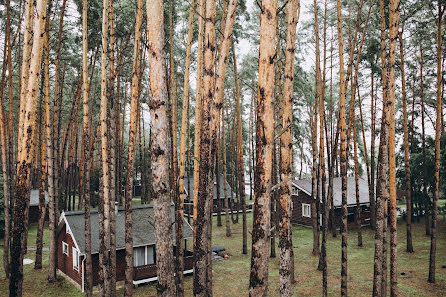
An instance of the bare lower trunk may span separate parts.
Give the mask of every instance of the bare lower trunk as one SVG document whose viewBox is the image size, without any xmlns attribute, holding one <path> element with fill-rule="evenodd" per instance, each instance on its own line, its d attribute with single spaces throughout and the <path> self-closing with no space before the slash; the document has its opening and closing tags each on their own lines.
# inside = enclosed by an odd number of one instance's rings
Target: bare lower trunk
<svg viewBox="0 0 446 297">
<path fill-rule="evenodd" d="M 291 273 L 293 264 L 292 259 L 291 222 L 290 223 L 291 211 L 291 184 L 293 179 L 292 162 L 292 128 L 293 88 L 294 66 L 294 59 L 296 32 L 296 27 L 298 19 L 297 10 L 300 4 L 298 0 L 293 0 L 287 4 L 286 16 L 287 30 L 285 61 L 285 76 L 283 94 L 283 116 L 282 125 L 284 131 L 280 138 L 280 178 L 281 182 L 280 191 L 280 209 L 279 234 L 279 244 L 280 254 L 279 267 L 280 289 L 280 296 L 292 296 L 291 284 L 294 278 Z"/>
<path fill-rule="evenodd" d="M 22 296 L 23 270 L 23 246 L 27 220 L 23 219 L 29 206 L 30 184 L 30 173 L 32 158 L 32 153 L 35 145 L 33 139 L 35 123 L 35 113 L 37 101 L 37 94 L 40 75 L 45 21 L 47 10 L 47 0 L 39 0 L 36 4 L 37 11 L 34 22 L 36 31 L 33 37 L 33 45 L 31 50 L 30 71 L 25 95 L 20 113 L 19 127 L 23 126 L 22 132 L 26 132 L 19 137 L 17 163 L 17 171 L 15 202 L 12 215 L 13 225 L 12 233 L 10 277 L 9 288 L 10 296 Z"/>
<path fill-rule="evenodd" d="M 157 296 L 175 296 L 174 266 L 172 232 L 171 226 L 170 199 L 169 195 L 170 191 L 169 178 L 169 150 L 170 146 L 168 134 L 167 102 L 168 104 L 167 87 L 165 83 L 166 71 L 164 65 L 164 53 L 163 4 L 161 0 L 148 1 L 146 4 L 149 58 L 150 74 L 149 72 L 151 95 L 152 93 L 150 114 L 151 122 L 151 156 L 153 180 L 153 197 L 155 229 L 155 233 L 157 268 Z"/>
<path fill-rule="evenodd" d="M 255 187 L 254 191 L 255 199 L 254 206 L 252 240 L 251 270 L 250 275 L 249 296 L 267 296 L 268 284 L 268 237 L 270 226 L 270 204 L 272 165 L 272 152 L 271 147 L 273 143 L 272 137 L 274 128 L 272 124 L 271 119 L 274 115 L 273 111 L 274 85 L 275 50 L 277 2 L 269 0 L 263 0 L 260 18 L 259 72 L 258 81 L 256 135 L 256 166 L 254 179 Z"/>
<path fill-rule="evenodd" d="M 226 185 L 227 183 L 227 175 L 226 152 L 226 142 L 225 127 L 226 123 L 225 122 L 225 107 L 224 100 L 222 100 L 221 124 L 221 136 L 222 158 L 222 162 L 224 182 L 223 187 L 224 191 L 225 211 L 226 233 L 226 237 L 230 237 L 231 235 L 230 218 L 229 211 L 230 205 L 227 190 L 228 190 Z"/>
<path fill-rule="evenodd" d="M 434 180 L 433 199 L 432 216 L 431 239 L 429 270 L 428 282 L 435 283 L 436 247 L 437 226 L 438 206 L 439 184 L 440 156 L 441 118 L 442 120 L 442 88 L 441 84 L 442 78 L 441 74 L 442 68 L 442 31 L 441 27 L 443 15 L 445 10 L 445 5 L 442 6 L 440 1 L 438 1 L 438 11 L 437 34 L 437 85 L 436 109 L 435 142 L 435 167 Z"/>
</svg>

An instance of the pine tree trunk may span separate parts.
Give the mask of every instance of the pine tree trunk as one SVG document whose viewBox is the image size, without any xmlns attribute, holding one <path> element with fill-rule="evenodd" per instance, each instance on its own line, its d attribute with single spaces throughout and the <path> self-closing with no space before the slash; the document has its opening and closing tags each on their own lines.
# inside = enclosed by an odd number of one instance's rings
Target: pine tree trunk
<svg viewBox="0 0 446 297">
<path fill-rule="evenodd" d="M 125 273 L 125 285 L 124 296 L 133 296 L 133 246 L 132 223 L 132 189 L 134 173 L 134 165 L 137 125 L 137 113 L 139 102 L 139 74 L 140 48 L 141 33 L 142 29 L 143 5 L 143 0 L 138 0 L 137 2 L 135 31 L 133 55 L 132 78 L 131 89 L 130 124 L 128 142 L 128 150 L 127 173 L 125 187 L 125 231 L 126 253 L 125 260 L 126 264 Z M 164 166 L 168 166 L 167 162 Z"/>
<path fill-rule="evenodd" d="M 46 158 L 45 141 L 44 120 L 45 116 L 44 103 L 44 83 L 44 79 L 41 82 L 42 87 L 41 90 L 42 90 L 39 107 L 39 114 L 38 127 L 38 149 L 36 152 L 38 161 L 38 173 L 39 195 L 39 212 L 38 225 L 36 237 L 36 252 L 34 269 L 42 269 L 42 259 L 43 241 L 44 225 L 46 213 L 45 189 L 46 171 Z"/>
<path fill-rule="evenodd" d="M 194 156 L 193 169 L 194 167 L 193 176 L 193 210 L 194 232 L 194 243 L 196 237 L 195 230 L 196 232 L 195 226 L 197 219 L 197 205 L 198 199 L 199 175 L 200 153 L 201 126 L 202 118 L 203 84 L 203 68 L 204 38 L 204 25 L 205 5 L 205 0 L 198 0 L 197 4 L 198 20 L 198 40 L 197 53 L 196 94 L 196 102 L 194 140 Z"/>
<path fill-rule="evenodd" d="M 10 214 L 11 210 L 10 203 L 10 176 L 9 167 L 8 152 L 9 148 L 7 145 L 8 141 L 7 137 L 8 137 L 5 114 L 3 112 L 3 108 L 0 108 L 0 141 L 2 173 L 2 177 L 4 204 L 4 225 L 3 258 L 3 265 L 6 279 L 9 279 L 9 257 L 10 235 L 10 230 L 11 226 L 10 219 Z M 4 48 L 3 62 L 2 75 L 2 80 L 0 88 L 0 106 L 3 106 L 3 88 L 5 79 L 6 71 L 6 56 L 7 48 L 6 50 L 7 43 L 5 43 Z M 11 100 L 11 97 L 8 99 Z"/>
<path fill-rule="evenodd" d="M 357 136 L 355 118 L 354 116 L 353 131 L 354 155 L 354 161 L 355 183 L 355 188 L 356 206 L 355 219 L 355 223 L 357 227 L 358 239 L 357 244 L 358 248 L 363 246 L 362 236 L 361 225 L 361 211 L 359 187 L 359 170 L 358 165 L 357 144 Z"/>
<path fill-rule="evenodd" d="M 23 249 L 24 235 L 26 235 L 27 221 L 23 219 L 29 206 L 30 184 L 30 172 L 32 160 L 32 152 L 34 148 L 33 133 L 35 125 L 35 113 L 37 101 L 37 95 L 41 66 L 42 52 L 44 37 L 45 18 L 47 11 L 47 0 L 38 0 L 36 4 L 37 11 L 35 15 L 35 25 L 36 31 L 33 37 L 33 45 L 31 51 L 30 69 L 28 82 L 24 99 L 24 103 L 21 107 L 19 122 L 19 127 L 23 126 L 22 131 L 27 131 L 21 135 L 18 145 L 16 190 L 14 205 L 12 216 L 13 222 L 11 252 L 10 280 L 9 287 L 10 296 L 22 296 L 23 270 Z M 24 120 L 21 123 L 20 119 Z"/>
<path fill-rule="evenodd" d="M 386 266 L 386 227 L 387 229 L 386 215 L 388 191 L 387 189 L 388 155 L 388 130 L 389 122 L 388 115 L 389 111 L 387 102 L 389 89 L 388 88 L 388 81 L 386 61 L 386 44 L 385 27 L 384 0 L 380 0 L 380 13 L 381 35 L 381 54 L 382 70 L 383 92 L 383 101 L 381 125 L 379 150 L 378 159 L 378 166 L 376 192 L 377 196 L 376 215 L 374 265 L 374 279 L 373 292 L 374 296 L 383 296 L 383 291 L 386 292 L 386 273 L 384 270 Z"/>
<path fill-rule="evenodd" d="M 441 120 L 442 118 L 442 32 L 442 28 L 441 28 L 445 7 L 440 0 L 438 2 L 437 40 L 437 77 L 436 85 L 437 89 L 436 98 L 436 109 L 435 142 L 435 167 L 434 180 L 433 199 L 432 216 L 431 239 L 429 270 L 428 282 L 435 283 L 436 248 L 437 226 L 438 207 L 439 185 L 440 155 Z"/>
<path fill-rule="evenodd" d="M 298 19 L 297 12 L 299 5 L 299 0 L 292 0 L 287 4 L 286 11 L 287 37 L 286 38 L 285 64 L 283 94 L 283 113 L 282 126 L 283 132 L 280 137 L 280 199 L 279 244 L 280 254 L 279 267 L 280 289 L 280 296 L 292 296 L 291 286 L 293 279 L 291 274 L 292 266 L 291 258 L 292 256 L 291 225 L 290 219 L 291 215 L 291 183 L 293 179 L 292 164 L 292 121 L 293 99 L 294 60 L 296 32 L 296 27 Z"/>
<path fill-rule="evenodd" d="M 404 54 L 403 35 L 404 23 L 402 29 L 399 33 L 399 38 L 401 69 L 402 91 L 403 117 L 403 128 L 404 138 L 403 142 L 404 150 L 405 174 L 406 198 L 406 252 L 411 253 L 413 252 L 412 235 L 411 227 L 412 219 L 412 198 L 411 183 L 410 160 L 408 126 L 407 104 L 406 93 L 405 68 L 404 70 Z"/>
<path fill-rule="evenodd" d="M 371 132 L 370 139 L 371 137 L 370 144 L 371 148 L 370 149 L 370 180 L 369 193 L 371 225 L 372 230 L 376 230 L 376 208 L 375 185 L 375 128 L 376 106 L 376 99 L 374 95 L 374 74 L 372 69 L 371 76 Z"/>
<path fill-rule="evenodd" d="M 179 168 L 179 192 L 178 209 L 176 219 L 176 248 L 177 252 L 176 265 L 176 271 L 177 275 L 176 284 L 176 288 L 177 296 L 180 297 L 184 296 L 184 278 L 183 273 L 184 269 L 183 234 L 184 209 L 185 191 L 185 185 L 184 181 L 186 173 L 186 148 L 187 132 L 189 117 L 189 97 L 190 75 L 191 53 L 192 43 L 195 6 L 195 0 L 191 1 L 189 11 L 188 30 L 186 50 L 186 55 L 184 75 L 182 116 L 181 117 L 180 147 Z"/>
<path fill-rule="evenodd" d="M 222 162 L 224 181 L 223 187 L 224 191 L 225 209 L 226 232 L 226 237 L 230 237 L 231 235 L 230 219 L 229 215 L 229 211 L 230 205 L 227 190 L 228 190 L 226 185 L 227 183 L 227 175 L 226 152 L 226 148 L 225 121 L 225 103 L 223 99 L 222 101 L 221 124 L 221 136 L 222 158 Z"/>
<path fill-rule="evenodd" d="M 150 115 L 151 121 L 151 154 L 153 173 L 153 197 L 155 229 L 155 233 L 157 268 L 157 296 L 175 296 L 174 266 L 172 234 L 171 223 L 170 199 L 169 194 L 170 190 L 169 179 L 169 148 L 168 127 L 167 108 L 168 102 L 167 87 L 165 83 L 166 73 L 164 65 L 164 31 L 163 2 L 160 0 L 155 0 L 151 1 L 147 0 L 147 28 L 148 36 L 150 89 L 152 94 Z"/>
<path fill-rule="evenodd" d="M 242 105 L 240 95 L 240 91 L 238 82 L 237 65 L 235 51 L 235 47 L 233 46 L 232 56 L 233 62 L 234 73 L 235 87 L 235 102 L 237 118 L 237 136 L 238 150 L 237 154 L 239 162 L 238 164 L 239 178 L 239 194 L 241 202 L 242 210 L 242 224 L 243 235 L 242 254 L 247 254 L 247 219 L 246 210 L 245 187 L 244 162 L 243 153 L 242 121 L 241 111 Z M 232 13 L 231 9 L 232 7 L 232 0 L 229 6 L 228 13 Z M 228 18 L 232 15 L 228 14 Z M 235 15 L 235 12 L 232 14 Z"/>
<path fill-rule="evenodd" d="M 224 87 L 218 83 L 220 71 L 223 69 L 220 66 L 221 57 L 219 62 L 216 86 L 214 91 L 215 28 L 216 4 L 214 0 L 206 0 L 205 27 L 205 37 L 203 79 L 203 88 L 202 117 L 200 143 L 199 184 L 197 202 L 197 211 L 196 222 L 194 219 L 194 231 L 195 235 L 194 244 L 194 296 L 212 296 L 212 264 L 210 256 L 210 238 L 212 226 L 212 202 L 214 188 L 213 177 L 213 170 L 216 145 L 217 120 L 218 116 L 217 113 L 221 106 L 217 106 L 219 89 L 217 87 Z M 220 49 L 220 57 L 223 55 Z"/>
<path fill-rule="evenodd" d="M 82 85 L 83 95 L 83 120 L 82 147 L 81 158 L 83 161 L 81 165 L 83 169 L 82 176 L 81 197 L 79 202 L 80 204 L 82 199 L 84 203 L 85 221 L 85 285 L 86 296 L 93 296 L 93 275 L 92 268 L 91 245 L 91 234 L 90 211 L 90 159 L 91 154 L 90 149 L 89 101 L 88 68 L 87 60 L 88 48 L 87 15 L 87 0 L 83 0 L 82 10 L 83 14 L 82 18 L 83 30 L 82 35 L 83 39 L 82 46 L 82 77 L 83 81 Z"/>
<path fill-rule="evenodd" d="M 275 51 L 277 1 L 271 0 L 263 0 L 261 5 L 260 26 L 259 63 L 258 88 L 257 101 L 256 142 L 256 151 L 255 188 L 254 190 L 255 194 L 253 221 L 251 267 L 249 291 L 249 296 L 267 296 L 268 282 L 268 236 L 270 228 L 270 200 L 271 190 L 270 185 L 271 181 L 272 149 L 273 141 L 272 137 L 274 128 L 270 119 L 274 116 L 273 102 L 274 98 L 274 73 L 275 63 L 274 59 Z"/>
<path fill-rule="evenodd" d="M 107 282 L 109 286 L 109 291 L 110 296 L 116 296 L 116 219 L 115 214 L 116 188 L 116 126 L 113 120 L 115 120 L 116 105 L 118 105 L 115 99 L 114 85 L 116 77 L 115 66 L 115 51 L 114 18 L 114 13 L 113 0 L 110 0 L 109 5 L 109 16 L 110 41 L 109 60 L 109 82 L 107 90 L 107 98 L 110 102 L 109 124 L 107 132 L 108 134 L 108 149 L 109 181 L 109 220 L 110 248 L 109 257 L 108 278 Z"/>
<path fill-rule="evenodd" d="M 339 104 L 339 116 L 340 138 L 341 142 L 340 147 L 341 154 L 340 158 L 341 166 L 342 190 L 342 223 L 341 227 L 342 241 L 341 245 L 342 249 L 341 266 L 341 296 L 347 296 L 347 165 L 346 142 L 345 106 L 345 91 L 346 83 L 344 80 L 344 65 L 343 50 L 344 52 L 343 44 L 342 25 L 341 2 L 337 0 L 337 23 L 338 37 L 339 53 L 340 81 Z"/>
<path fill-rule="evenodd" d="M 422 160 L 423 160 L 422 164 L 423 188 L 423 192 L 422 196 L 423 196 L 424 207 L 425 229 L 425 235 L 431 235 L 430 232 L 429 215 L 430 199 L 428 195 L 427 186 L 427 173 L 426 156 L 425 133 L 425 114 L 424 93 L 423 70 L 423 60 L 424 62 L 422 44 L 420 44 L 420 87 L 421 95 L 420 93 L 421 103 L 421 107 L 422 129 Z"/>
</svg>

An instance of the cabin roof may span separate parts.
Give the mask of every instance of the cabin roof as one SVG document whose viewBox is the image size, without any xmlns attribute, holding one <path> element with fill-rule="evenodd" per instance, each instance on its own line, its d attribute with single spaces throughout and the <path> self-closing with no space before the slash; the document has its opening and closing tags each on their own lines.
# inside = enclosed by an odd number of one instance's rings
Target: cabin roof
<svg viewBox="0 0 446 297">
<path fill-rule="evenodd" d="M 154 218 L 153 205 L 142 205 L 140 206 L 134 206 L 132 210 L 132 218 L 133 224 L 132 228 L 133 236 L 133 246 L 155 245 Z M 73 239 L 81 254 L 85 254 L 85 220 L 84 211 L 73 211 L 69 212 L 64 212 L 61 217 L 58 231 L 67 223 L 67 230 L 72 234 Z M 125 249 L 125 212 L 123 207 L 120 207 L 116 216 L 116 250 Z M 99 235 L 99 231 L 98 210 L 92 210 L 90 214 L 91 226 L 91 254 L 98 253 L 100 244 Z M 193 238 L 193 232 L 191 227 L 186 220 L 183 219 L 183 239 Z M 174 208 L 172 204 L 171 209 L 171 217 L 173 223 L 175 219 Z M 172 228 L 173 232 L 173 238 L 175 241 L 175 228 Z"/>
<path fill-rule="evenodd" d="M 231 192 L 232 190 L 229 184 L 224 178 L 224 177 L 221 173 L 219 176 L 220 182 L 219 184 L 220 188 L 220 199 L 224 199 L 224 186 L 223 182 L 225 182 L 226 186 L 227 192 L 228 197 L 231 197 Z M 184 184 L 185 190 L 187 194 L 188 198 L 193 197 L 193 185 L 194 181 L 193 177 L 185 177 Z M 217 195 L 217 189 L 216 180 L 214 177 L 214 199 L 216 199 Z M 190 193 L 188 193 L 188 185 L 190 182 Z M 234 192 L 233 195 L 235 195 Z"/>
<path fill-rule="evenodd" d="M 32 189 L 30 192 L 30 206 L 38 206 L 39 204 L 39 190 L 35 189 Z M 49 198 L 48 192 L 44 191 L 45 195 L 45 204 L 48 204 Z"/>
<path fill-rule="evenodd" d="M 333 180 L 333 198 L 335 207 L 341 207 L 342 203 L 342 177 L 334 177 Z M 356 205 L 356 200 L 355 177 L 347 177 L 347 205 Z M 360 204 L 365 204 L 369 203 L 369 196 L 368 185 L 367 181 L 360 177 L 358 181 L 359 189 L 359 196 Z M 310 196 L 312 191 L 312 182 L 311 178 L 307 179 L 295 180 L 292 182 L 293 186 Z M 326 193 L 328 193 L 328 179 L 326 185 Z"/>
</svg>

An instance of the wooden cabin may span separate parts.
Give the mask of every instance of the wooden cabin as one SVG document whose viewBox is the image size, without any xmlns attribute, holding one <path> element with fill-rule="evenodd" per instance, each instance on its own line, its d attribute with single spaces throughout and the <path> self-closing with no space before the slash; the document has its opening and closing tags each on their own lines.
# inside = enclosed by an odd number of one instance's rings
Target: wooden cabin
<svg viewBox="0 0 446 297">
<path fill-rule="evenodd" d="M 34 189 L 30 191 L 30 196 L 29 217 L 29 223 L 37 223 L 39 219 L 40 212 L 39 205 L 39 190 L 35 189 Z M 45 217 L 45 221 L 48 221 L 48 205 L 49 197 L 47 192 L 45 191 L 44 193 L 45 197 L 46 213 Z"/>
<path fill-rule="evenodd" d="M 293 180 L 292 187 L 292 202 L 293 206 L 291 223 L 307 226 L 312 226 L 311 210 L 312 198 L 311 194 L 312 190 L 312 183 L 311 179 Z M 362 178 L 359 178 L 359 198 L 361 210 L 361 225 L 370 225 L 370 217 L 369 198 L 368 185 L 367 181 Z M 340 176 L 333 179 L 333 193 L 334 215 L 334 223 L 336 227 L 340 227 L 342 215 L 341 209 L 342 203 L 342 180 Z M 356 204 L 356 196 L 355 181 L 354 177 L 347 177 L 347 203 L 348 215 L 347 217 L 348 225 L 354 226 L 355 222 Z M 327 180 L 326 193 L 328 193 L 328 182 Z"/>
<path fill-rule="evenodd" d="M 214 177 L 214 194 L 213 207 L 215 212 L 218 206 L 217 201 L 219 200 L 220 202 L 222 213 L 225 209 L 225 200 L 224 183 L 226 184 L 226 188 L 228 199 L 229 205 L 231 205 L 231 198 L 237 196 L 232 190 L 229 184 L 222 174 L 220 174 L 219 179 L 219 198 L 217 198 L 217 183 Z M 185 177 L 185 181 L 184 184 L 186 196 L 185 201 L 185 214 L 192 214 L 193 210 L 193 185 L 194 181 L 193 177 Z"/>
<path fill-rule="evenodd" d="M 85 220 L 84 211 L 63 212 L 59 221 L 57 232 L 57 268 L 59 273 L 84 292 L 85 282 L 84 266 L 85 262 Z M 153 206 L 149 205 L 133 206 L 132 218 L 133 220 L 133 249 L 134 253 L 133 258 L 133 281 L 134 285 L 154 281 L 157 279 L 157 273 L 155 249 L 154 215 Z M 117 208 L 116 213 L 116 250 L 117 255 L 116 274 L 116 281 L 123 281 L 125 278 L 125 217 L 124 208 Z M 92 210 L 91 215 L 91 247 L 93 271 L 93 286 L 99 285 L 99 248 L 100 244 L 99 233 L 99 223 L 97 210 Z M 186 239 L 193 238 L 193 232 L 191 227 L 184 219 L 183 236 L 185 240 L 184 262 L 184 274 L 193 273 L 193 253 L 187 250 L 187 243 Z M 171 209 L 171 214 L 172 222 L 174 222 L 174 207 L 172 204 Z M 173 239 L 175 243 L 175 234 L 173 234 Z M 175 245 L 171 248 L 175 251 Z"/>
</svg>

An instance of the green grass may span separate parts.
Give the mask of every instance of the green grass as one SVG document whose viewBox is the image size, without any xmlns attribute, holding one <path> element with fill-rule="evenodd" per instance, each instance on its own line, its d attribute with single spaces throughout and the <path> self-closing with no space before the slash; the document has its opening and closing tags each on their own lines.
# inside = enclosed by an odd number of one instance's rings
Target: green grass
<svg viewBox="0 0 446 297">
<path fill-rule="evenodd" d="M 446 290 L 446 268 L 442 268 L 446 263 L 446 221 L 440 218 L 437 241 L 437 284 L 427 284 L 430 242 L 430 237 L 424 236 L 424 221 L 413 224 L 414 254 L 405 253 L 405 222 L 399 222 L 398 229 L 398 285 L 400 296 L 442 296 Z M 232 237 L 225 238 L 225 227 L 217 227 L 214 216 L 213 239 L 213 245 L 224 246 L 230 256 L 229 259 L 213 263 L 213 292 L 215 297 L 247 296 L 250 270 L 250 259 L 251 237 L 248 233 L 248 255 L 242 255 L 242 233 L 241 216 L 239 224 L 231 225 L 232 231 Z M 318 258 L 311 255 L 312 247 L 312 230 L 301 226 L 293 226 L 293 241 L 295 257 L 295 269 L 296 283 L 293 289 L 294 296 L 318 296 L 322 295 L 321 284 L 321 272 L 317 271 Z M 363 235 L 364 247 L 360 248 L 356 247 L 357 235 L 354 229 L 349 232 L 348 260 L 348 291 L 350 296 L 371 296 L 373 281 L 374 233 L 368 229 L 363 229 Z M 25 265 L 24 296 L 82 296 L 84 295 L 65 280 L 61 279 L 51 285 L 47 282 L 48 252 L 44 251 L 44 269 L 37 271 L 33 269 L 34 265 Z M 328 252 L 328 291 L 330 296 L 340 295 L 340 261 L 341 257 L 340 236 L 334 238 L 330 235 L 327 242 Z M 278 257 L 269 261 L 269 296 L 279 296 Z M 137 287 L 134 292 L 134 296 L 156 296 L 156 289 L 154 283 Z M 0 271 L 0 296 L 8 296 L 8 282 L 3 278 L 4 272 L 1 266 Z M 185 296 L 192 296 L 193 276 L 185 276 Z M 36 225 L 30 228 L 28 246 L 35 247 Z M 252 229 L 252 214 L 248 213 L 248 231 Z M 35 252 L 30 250 L 25 258 L 34 259 Z M 44 246 L 48 247 L 48 233 L 45 229 Z M 122 295 L 123 291 L 119 288 L 118 295 Z M 188 240 L 189 249 L 192 241 Z M 0 249 L 0 257 L 4 251 Z M 276 248 L 277 256 L 280 251 Z M 223 215 L 223 226 L 225 218 Z"/>
</svg>

